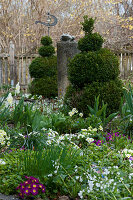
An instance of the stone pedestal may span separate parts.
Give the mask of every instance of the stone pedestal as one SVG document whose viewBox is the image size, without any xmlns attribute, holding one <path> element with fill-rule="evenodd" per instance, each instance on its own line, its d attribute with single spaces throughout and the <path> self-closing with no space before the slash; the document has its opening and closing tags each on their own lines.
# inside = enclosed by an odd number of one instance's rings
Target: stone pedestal
<svg viewBox="0 0 133 200">
<path fill-rule="evenodd" d="M 78 46 L 77 42 L 73 41 L 61 41 L 57 43 L 57 63 L 58 79 L 58 97 L 60 98 L 64 97 L 66 90 L 66 89 L 69 84 L 67 72 L 67 69 L 69 61 L 72 57 L 74 57 L 75 54 L 79 53 L 79 50 L 77 48 L 77 44 Z"/>
</svg>

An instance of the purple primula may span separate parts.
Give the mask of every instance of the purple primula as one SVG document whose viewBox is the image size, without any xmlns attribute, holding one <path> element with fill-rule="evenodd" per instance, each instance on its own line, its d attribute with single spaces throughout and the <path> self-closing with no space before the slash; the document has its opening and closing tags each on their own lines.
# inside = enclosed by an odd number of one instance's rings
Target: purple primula
<svg viewBox="0 0 133 200">
<path fill-rule="evenodd" d="M 44 194 L 45 190 L 45 187 L 43 186 L 42 191 Z"/>
<path fill-rule="evenodd" d="M 43 184 L 39 184 L 38 187 L 42 189 L 43 187 L 44 189 L 44 185 Z"/>
<path fill-rule="evenodd" d="M 33 188 L 32 187 L 31 192 L 33 195 L 37 195 L 38 193 L 38 188 Z"/>
<path fill-rule="evenodd" d="M 26 186 L 27 185 L 32 183 L 32 182 L 30 179 L 24 182 Z"/>
<path fill-rule="evenodd" d="M 34 184 L 35 181 L 35 183 L 39 183 L 39 180 L 36 178 L 31 176 L 30 178 Z"/>
<path fill-rule="evenodd" d="M 31 188 L 38 188 L 38 185 L 35 183 L 31 183 Z"/>
<path fill-rule="evenodd" d="M 29 194 L 33 195 L 37 195 L 39 191 L 40 192 L 44 193 L 45 192 L 45 188 L 43 184 L 39 183 L 39 180 L 37 178 L 30 176 L 31 177 L 26 176 L 25 177 L 27 180 L 25 182 L 21 183 L 20 184 L 16 189 L 17 190 L 19 190 L 19 196 L 23 199 L 27 196 L 31 195 Z"/>
<path fill-rule="evenodd" d="M 133 156 L 130 156 L 129 160 L 133 161 Z"/>
<path fill-rule="evenodd" d="M 96 143 L 97 146 L 100 146 L 103 142 L 104 141 L 98 140 Z"/>
<path fill-rule="evenodd" d="M 26 187 L 23 192 L 23 193 L 27 195 L 27 196 L 30 195 L 31 190 L 30 189 Z"/>
</svg>

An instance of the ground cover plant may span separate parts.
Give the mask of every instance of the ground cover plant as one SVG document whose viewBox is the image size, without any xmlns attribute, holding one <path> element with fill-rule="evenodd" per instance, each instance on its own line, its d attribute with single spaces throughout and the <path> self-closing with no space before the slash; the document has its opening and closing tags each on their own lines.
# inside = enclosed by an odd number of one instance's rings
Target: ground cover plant
<svg viewBox="0 0 133 200">
<path fill-rule="evenodd" d="M 16 101 L 10 92 L 1 98 L 0 107 L 0 191 L 4 194 L 18 194 L 22 198 L 30 199 L 31 197 L 35 199 L 39 198 L 44 199 L 57 199 L 64 194 L 71 199 L 103 199 L 108 200 L 113 199 L 117 200 L 132 199 L 133 195 L 133 138 L 131 132 L 130 137 L 125 126 L 118 126 L 123 124 L 125 116 L 129 115 L 128 120 L 132 117 L 132 107 L 129 106 L 129 99 L 131 100 L 132 87 L 125 93 L 126 97 L 121 107 L 122 112 L 114 113 L 106 117 L 106 104 L 103 104 L 102 108 L 99 107 L 99 97 L 96 97 L 94 105 L 88 107 L 89 116 L 85 118 L 83 113 L 79 112 L 76 107 L 70 110 L 63 112 L 65 108 L 61 99 L 59 102 L 56 98 L 53 102 L 43 99 L 41 96 L 31 102 L 26 102 L 24 99 L 31 95 L 20 95 L 16 89 L 15 95 L 20 97 Z"/>
</svg>

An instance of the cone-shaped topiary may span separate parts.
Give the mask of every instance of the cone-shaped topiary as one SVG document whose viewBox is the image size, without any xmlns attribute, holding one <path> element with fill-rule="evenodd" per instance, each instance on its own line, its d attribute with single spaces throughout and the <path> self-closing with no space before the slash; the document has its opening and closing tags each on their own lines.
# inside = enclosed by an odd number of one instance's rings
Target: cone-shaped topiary
<svg viewBox="0 0 133 200">
<path fill-rule="evenodd" d="M 105 104 L 106 102 L 108 105 L 107 109 L 109 114 L 118 110 L 119 108 L 121 98 L 122 94 L 122 84 L 120 79 L 118 78 L 119 74 L 119 65 L 118 58 L 108 49 L 102 48 L 103 38 L 97 33 L 92 33 L 94 28 L 94 24 L 95 20 L 91 18 L 89 20 L 87 16 L 84 16 L 84 22 L 82 23 L 85 34 L 84 38 L 81 38 L 78 43 L 78 48 L 82 51 L 70 60 L 68 67 L 68 78 L 71 84 L 67 89 L 64 102 L 71 108 L 76 107 L 79 111 L 83 112 L 86 117 L 89 113 L 88 105 L 93 106 L 95 100 L 95 96 L 100 95 L 100 103 L 102 104 L 103 99 Z"/>
<path fill-rule="evenodd" d="M 42 56 L 43 57 L 38 57 L 33 60 L 29 67 L 29 72 L 31 77 L 35 79 L 31 82 L 29 89 L 32 95 L 33 94 L 42 95 L 46 97 L 47 98 L 49 98 L 57 96 L 57 57 L 53 55 L 55 52 L 54 48 L 52 45 L 52 39 L 48 36 L 46 36 L 41 38 L 41 44 L 44 45 L 40 47 L 38 51 L 40 56 Z"/>
</svg>

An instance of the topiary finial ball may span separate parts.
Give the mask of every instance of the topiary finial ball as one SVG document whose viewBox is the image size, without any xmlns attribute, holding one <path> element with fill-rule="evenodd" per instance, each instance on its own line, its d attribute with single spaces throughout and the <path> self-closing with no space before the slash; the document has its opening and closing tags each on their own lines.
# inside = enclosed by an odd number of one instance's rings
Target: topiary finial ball
<svg viewBox="0 0 133 200">
<path fill-rule="evenodd" d="M 86 35 L 87 34 L 91 34 L 94 28 L 95 19 L 91 18 L 88 19 L 88 16 L 85 15 L 84 18 L 84 22 L 81 22 L 81 23 L 83 27 L 82 28 Z"/>
<path fill-rule="evenodd" d="M 48 46 L 52 44 L 52 40 L 49 36 L 45 36 L 41 38 L 41 44 L 45 46 Z"/>
</svg>

